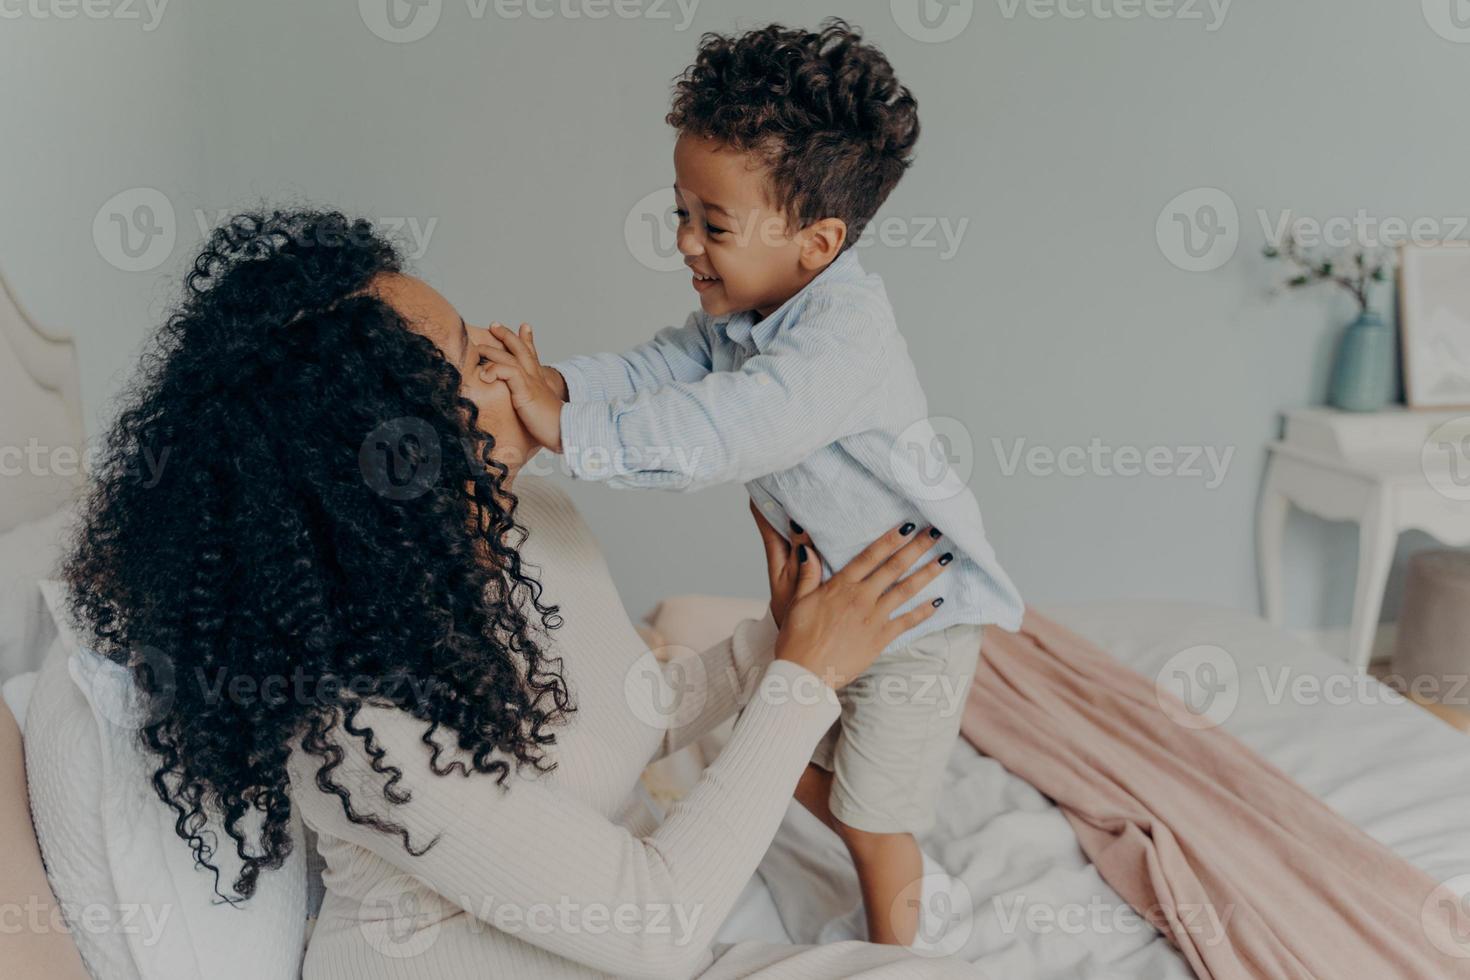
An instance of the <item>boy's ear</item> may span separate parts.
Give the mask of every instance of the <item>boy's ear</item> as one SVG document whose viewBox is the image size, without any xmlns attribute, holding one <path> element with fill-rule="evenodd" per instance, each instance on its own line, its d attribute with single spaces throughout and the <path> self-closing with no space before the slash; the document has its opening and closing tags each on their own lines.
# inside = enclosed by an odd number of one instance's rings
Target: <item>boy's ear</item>
<svg viewBox="0 0 1470 980">
<path fill-rule="evenodd" d="M 841 251 L 847 239 L 847 227 L 845 222 L 838 218 L 824 218 L 801 230 L 802 239 L 800 257 L 800 262 L 803 268 L 809 271 L 820 271 L 833 261 Z"/>
</svg>

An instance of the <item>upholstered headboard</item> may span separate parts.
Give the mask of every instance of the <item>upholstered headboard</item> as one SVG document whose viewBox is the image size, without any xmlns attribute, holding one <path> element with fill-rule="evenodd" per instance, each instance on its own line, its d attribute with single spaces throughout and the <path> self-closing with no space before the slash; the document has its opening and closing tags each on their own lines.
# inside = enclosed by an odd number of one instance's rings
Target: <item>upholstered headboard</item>
<svg viewBox="0 0 1470 980">
<path fill-rule="evenodd" d="M 10 286 L 0 274 L 0 532 L 58 510 L 71 498 L 83 480 L 84 427 L 81 409 L 76 351 L 72 340 L 54 331 L 43 330 L 23 312 Z"/>
</svg>

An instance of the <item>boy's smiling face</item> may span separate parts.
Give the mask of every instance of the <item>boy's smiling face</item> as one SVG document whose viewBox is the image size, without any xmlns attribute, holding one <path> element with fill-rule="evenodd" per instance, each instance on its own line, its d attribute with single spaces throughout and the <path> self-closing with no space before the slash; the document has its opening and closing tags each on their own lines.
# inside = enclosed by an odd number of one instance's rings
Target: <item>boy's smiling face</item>
<svg viewBox="0 0 1470 980">
<path fill-rule="evenodd" d="M 719 142 L 685 133 L 679 137 L 674 150 L 676 208 L 679 219 L 678 247 L 693 275 L 692 282 L 705 312 L 715 317 L 752 309 L 765 317 L 811 281 L 839 252 L 846 232 L 842 222 L 830 219 L 793 231 L 782 211 L 771 202 L 765 170 L 755 155 L 729 148 Z M 833 224 L 843 228 L 833 244 Z"/>
</svg>

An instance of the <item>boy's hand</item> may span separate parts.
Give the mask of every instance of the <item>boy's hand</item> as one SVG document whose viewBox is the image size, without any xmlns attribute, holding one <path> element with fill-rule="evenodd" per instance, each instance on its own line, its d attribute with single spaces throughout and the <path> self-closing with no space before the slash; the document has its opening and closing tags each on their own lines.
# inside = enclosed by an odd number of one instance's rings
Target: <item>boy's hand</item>
<svg viewBox="0 0 1470 980">
<path fill-rule="evenodd" d="M 541 370 L 545 381 L 560 398 L 563 403 L 569 401 L 569 392 L 563 375 L 555 367 L 543 366 Z"/>
<path fill-rule="evenodd" d="M 492 378 L 505 381 L 510 389 L 513 407 L 530 434 L 540 445 L 554 452 L 562 452 L 560 420 L 565 388 L 564 382 L 558 385 L 547 378 L 547 372 L 554 373 L 560 382 L 560 373 L 542 367 L 534 342 L 533 332 L 529 324 L 522 323 L 517 334 L 501 323 L 492 323 L 489 329 L 493 337 L 501 344 L 501 348 L 485 345 L 483 351 L 492 364 L 488 370 Z"/>
</svg>

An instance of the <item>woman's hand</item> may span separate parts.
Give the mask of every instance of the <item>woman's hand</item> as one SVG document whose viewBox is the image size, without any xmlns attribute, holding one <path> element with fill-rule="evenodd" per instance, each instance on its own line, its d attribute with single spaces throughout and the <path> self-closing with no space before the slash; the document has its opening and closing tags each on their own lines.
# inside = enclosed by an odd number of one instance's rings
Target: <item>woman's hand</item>
<svg viewBox="0 0 1470 980">
<path fill-rule="evenodd" d="M 812 553 L 806 563 L 799 563 L 795 596 L 777 640 L 775 657 L 805 666 L 836 691 L 866 671 L 881 651 L 896 637 L 930 617 L 943 599 L 923 604 L 895 618 L 892 614 L 944 571 L 948 563 L 941 555 L 906 577 L 902 577 L 934 543 L 938 532 L 917 529 L 911 522 L 886 533 L 825 582 L 820 584 L 820 563 Z"/>
<path fill-rule="evenodd" d="M 492 323 L 489 329 L 492 336 L 502 345 L 498 348 L 488 345 L 482 345 L 483 353 L 492 363 L 487 372 L 489 377 L 506 382 L 510 390 L 512 405 L 527 430 L 540 445 L 554 452 L 562 452 L 560 413 L 564 400 L 564 381 L 559 388 L 541 365 L 530 325 L 522 323 L 518 334 L 500 323 Z M 559 382 L 560 372 L 553 372 Z"/>
<path fill-rule="evenodd" d="M 770 609 L 777 627 L 784 625 L 786 613 L 795 599 L 799 574 L 810 563 L 812 572 L 820 582 L 821 559 L 809 537 L 795 522 L 791 522 L 791 538 L 789 542 L 767 521 L 752 499 L 750 509 L 761 535 L 766 554 L 770 595 Z"/>
</svg>

